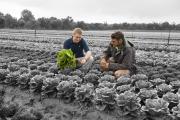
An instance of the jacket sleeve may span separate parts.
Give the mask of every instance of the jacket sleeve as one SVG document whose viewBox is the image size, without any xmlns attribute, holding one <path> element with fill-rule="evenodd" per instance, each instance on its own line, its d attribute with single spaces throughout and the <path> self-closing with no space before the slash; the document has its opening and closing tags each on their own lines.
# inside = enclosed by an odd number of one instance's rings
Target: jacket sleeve
<svg viewBox="0 0 180 120">
<path fill-rule="evenodd" d="M 129 48 L 128 48 L 126 52 L 123 60 L 121 64 L 117 63 L 110 63 L 109 66 L 109 70 L 115 71 L 118 70 L 122 70 L 126 69 L 130 70 L 131 67 L 133 62 L 133 49 Z"/>
<path fill-rule="evenodd" d="M 112 55 L 111 54 L 111 49 L 110 44 L 107 49 L 102 53 L 104 53 L 104 57 L 107 61 Z"/>
<path fill-rule="evenodd" d="M 85 52 L 88 52 L 90 50 L 88 44 L 86 40 L 82 39 L 82 45 Z"/>
<path fill-rule="evenodd" d="M 69 45 L 67 40 L 65 41 L 64 41 L 63 45 L 63 49 L 70 49 Z"/>
</svg>

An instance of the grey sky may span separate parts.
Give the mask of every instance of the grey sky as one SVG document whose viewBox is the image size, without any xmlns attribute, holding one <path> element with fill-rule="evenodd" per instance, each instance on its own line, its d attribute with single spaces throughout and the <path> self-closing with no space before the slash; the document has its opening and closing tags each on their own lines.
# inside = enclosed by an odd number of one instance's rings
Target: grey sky
<svg viewBox="0 0 180 120">
<path fill-rule="evenodd" d="M 79 20 L 78 21 L 82 20 L 86 22 L 98 22 L 117 23 L 128 22 L 135 23 L 135 22 L 139 23 L 146 22 L 144 23 L 153 22 L 162 22 L 167 21 L 171 23 L 175 22 L 176 23 L 180 23 L 180 0 L 0 0 L 0 12 L 6 13 L 10 13 L 12 15 L 18 18 L 20 17 L 20 14 L 23 9 L 27 9 L 31 11 L 33 11 L 32 12 L 36 18 L 43 17 L 49 17 L 53 16 L 59 18 L 64 18 L 68 16 L 72 16 L 75 21 Z"/>
</svg>

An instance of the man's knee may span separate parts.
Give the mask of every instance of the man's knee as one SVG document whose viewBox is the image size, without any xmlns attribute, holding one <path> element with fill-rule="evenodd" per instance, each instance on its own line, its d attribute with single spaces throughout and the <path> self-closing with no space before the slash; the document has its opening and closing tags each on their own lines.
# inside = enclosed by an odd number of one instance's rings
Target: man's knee
<svg viewBox="0 0 180 120">
<path fill-rule="evenodd" d="M 126 76 L 130 75 L 130 71 L 128 70 L 116 70 L 118 71 L 114 71 L 116 72 L 114 73 L 116 77 Z"/>
</svg>

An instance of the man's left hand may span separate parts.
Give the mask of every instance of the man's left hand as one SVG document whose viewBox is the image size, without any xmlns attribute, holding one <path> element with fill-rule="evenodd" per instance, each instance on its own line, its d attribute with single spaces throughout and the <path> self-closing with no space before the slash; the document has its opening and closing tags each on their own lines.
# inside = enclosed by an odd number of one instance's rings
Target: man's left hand
<svg viewBox="0 0 180 120">
<path fill-rule="evenodd" d="M 107 62 L 102 62 L 100 65 L 101 69 L 104 71 L 106 71 L 109 67 L 109 63 Z"/>
<path fill-rule="evenodd" d="M 81 64 L 85 64 L 86 63 L 86 59 L 84 58 L 81 60 L 80 61 Z"/>
</svg>

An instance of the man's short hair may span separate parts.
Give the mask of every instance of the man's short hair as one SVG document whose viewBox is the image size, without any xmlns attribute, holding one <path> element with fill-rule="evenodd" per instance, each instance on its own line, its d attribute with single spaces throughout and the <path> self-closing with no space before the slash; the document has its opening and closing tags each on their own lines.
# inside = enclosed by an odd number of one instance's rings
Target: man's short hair
<svg viewBox="0 0 180 120">
<path fill-rule="evenodd" d="M 80 28 L 75 28 L 72 33 L 75 34 L 83 35 L 82 34 L 82 29 Z"/>
<path fill-rule="evenodd" d="M 121 31 L 117 31 L 117 32 L 111 34 L 111 39 L 117 39 L 118 40 L 122 39 L 124 42 L 124 35 Z"/>
</svg>

